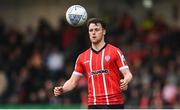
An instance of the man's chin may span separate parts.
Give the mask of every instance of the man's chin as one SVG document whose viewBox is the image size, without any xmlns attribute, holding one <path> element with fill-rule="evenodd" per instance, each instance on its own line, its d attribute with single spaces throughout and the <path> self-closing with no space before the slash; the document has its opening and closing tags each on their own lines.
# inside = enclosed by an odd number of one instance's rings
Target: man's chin
<svg viewBox="0 0 180 110">
<path fill-rule="evenodd" d="M 98 44 L 98 42 L 96 41 L 92 41 L 93 44 Z"/>
<path fill-rule="evenodd" d="M 100 41 L 98 40 L 91 40 L 91 43 L 96 44 L 100 43 Z"/>
</svg>

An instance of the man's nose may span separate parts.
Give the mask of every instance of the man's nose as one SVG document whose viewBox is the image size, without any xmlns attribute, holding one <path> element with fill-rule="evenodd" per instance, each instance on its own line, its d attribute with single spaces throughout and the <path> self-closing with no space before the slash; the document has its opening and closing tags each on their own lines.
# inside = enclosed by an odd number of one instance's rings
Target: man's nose
<svg viewBox="0 0 180 110">
<path fill-rule="evenodd" d="M 95 32 L 95 31 L 93 31 L 92 33 L 94 36 Z"/>
</svg>

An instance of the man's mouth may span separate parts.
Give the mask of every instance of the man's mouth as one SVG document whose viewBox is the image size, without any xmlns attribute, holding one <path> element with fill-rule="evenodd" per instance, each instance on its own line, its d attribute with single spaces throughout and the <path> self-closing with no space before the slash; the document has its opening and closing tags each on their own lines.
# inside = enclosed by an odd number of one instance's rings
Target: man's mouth
<svg viewBox="0 0 180 110">
<path fill-rule="evenodd" d="M 92 36 L 92 38 L 96 38 L 96 36 Z"/>
</svg>

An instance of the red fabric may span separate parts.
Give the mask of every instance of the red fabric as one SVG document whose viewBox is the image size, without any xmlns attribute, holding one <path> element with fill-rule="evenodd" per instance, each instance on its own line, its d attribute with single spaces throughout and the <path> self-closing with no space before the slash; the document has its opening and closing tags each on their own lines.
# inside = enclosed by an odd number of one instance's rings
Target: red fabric
<svg viewBox="0 0 180 110">
<path fill-rule="evenodd" d="M 126 69 L 127 66 L 125 62 L 122 57 L 123 56 L 121 50 L 109 44 L 107 44 L 105 48 L 99 52 L 97 53 L 89 49 L 83 53 L 79 55 L 79 56 L 76 62 L 75 69 L 74 71 L 85 76 L 88 80 L 88 105 L 92 105 L 99 104 L 105 105 L 110 104 L 110 105 L 115 104 L 124 104 L 122 92 L 120 88 L 120 78 L 124 77 L 123 76 L 120 72 L 119 69 L 123 67 L 125 67 Z M 104 50 L 104 56 L 102 61 L 103 52 Z M 93 56 L 90 58 L 91 54 Z M 102 66 L 102 62 L 103 62 L 103 65 Z M 95 93 L 95 97 L 94 95 Z"/>
</svg>

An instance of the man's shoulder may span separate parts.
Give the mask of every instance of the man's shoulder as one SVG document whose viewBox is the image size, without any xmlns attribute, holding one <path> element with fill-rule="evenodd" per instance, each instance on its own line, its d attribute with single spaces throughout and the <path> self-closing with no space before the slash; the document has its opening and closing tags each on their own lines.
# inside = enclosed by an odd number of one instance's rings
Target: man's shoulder
<svg viewBox="0 0 180 110">
<path fill-rule="evenodd" d="M 116 50 L 114 51 L 119 50 L 120 50 L 120 48 L 114 45 L 108 43 L 109 47 L 111 50 Z"/>
<path fill-rule="evenodd" d="M 89 52 L 90 50 L 90 48 L 86 49 L 85 51 L 81 52 L 79 56 L 82 56 L 91 52 Z"/>
</svg>

